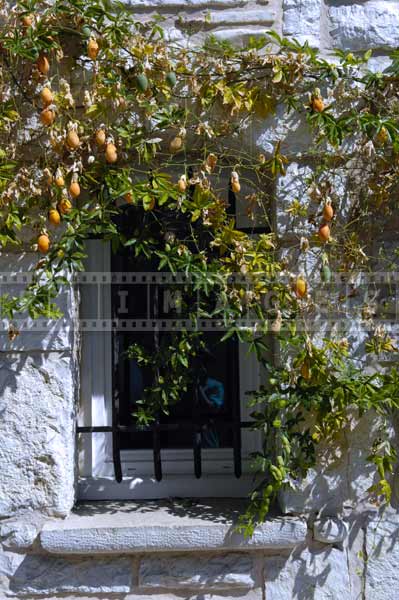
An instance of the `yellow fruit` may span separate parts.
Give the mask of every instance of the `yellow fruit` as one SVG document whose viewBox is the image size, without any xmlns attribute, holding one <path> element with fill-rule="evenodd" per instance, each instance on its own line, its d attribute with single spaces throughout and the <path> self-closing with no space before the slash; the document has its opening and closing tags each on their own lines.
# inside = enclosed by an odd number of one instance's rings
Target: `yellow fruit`
<svg viewBox="0 0 399 600">
<path fill-rule="evenodd" d="M 45 107 L 49 106 L 48 105 L 52 104 L 53 100 L 53 95 L 51 90 L 47 87 L 45 87 L 41 92 L 41 99 L 44 106 Z"/>
<path fill-rule="evenodd" d="M 104 130 L 102 129 L 98 129 L 95 136 L 95 140 L 98 146 L 100 146 L 100 147 L 104 145 L 106 141 L 106 135 Z"/>
<path fill-rule="evenodd" d="M 79 183 L 76 181 L 72 181 L 70 185 L 69 190 L 70 193 L 73 198 L 77 198 L 80 195 L 81 191 Z"/>
<path fill-rule="evenodd" d="M 241 186 L 238 180 L 232 180 L 231 183 L 231 188 L 234 193 L 239 193 L 241 189 Z"/>
<path fill-rule="evenodd" d="M 46 56 L 44 55 L 40 55 L 37 61 L 36 65 L 38 69 L 43 75 L 47 75 L 49 72 L 50 68 L 50 64 Z"/>
<path fill-rule="evenodd" d="M 302 365 L 301 370 L 301 374 L 304 379 L 309 380 L 310 378 L 310 370 L 309 366 L 307 362 L 304 362 Z"/>
<path fill-rule="evenodd" d="M 52 225 L 57 226 L 60 224 L 61 218 L 60 213 L 55 209 L 51 209 L 49 212 L 49 220 Z"/>
<path fill-rule="evenodd" d="M 324 205 L 323 210 L 323 218 L 327 221 L 331 221 L 334 215 L 334 212 L 331 203 L 328 203 L 328 202 Z"/>
<path fill-rule="evenodd" d="M 328 224 L 326 222 L 319 227 L 319 231 L 318 232 L 319 238 L 323 243 L 328 241 L 330 238 L 330 228 Z"/>
<path fill-rule="evenodd" d="M 376 141 L 380 144 L 384 144 L 388 141 L 389 137 L 389 135 L 387 129 L 383 126 L 382 126 L 376 137 Z"/>
<path fill-rule="evenodd" d="M 295 283 L 295 292 L 298 297 L 302 298 L 306 295 L 307 291 L 307 285 L 306 281 L 302 276 L 298 276 Z"/>
<path fill-rule="evenodd" d="M 182 137 L 178 135 L 172 139 L 169 145 L 169 149 L 171 153 L 175 153 L 179 151 L 180 151 L 183 146 L 183 139 Z"/>
<path fill-rule="evenodd" d="M 92 60 L 96 60 L 97 57 L 99 52 L 99 46 L 97 42 L 94 38 L 91 38 L 88 44 L 87 51 L 88 57 Z"/>
<path fill-rule="evenodd" d="M 58 207 L 62 215 L 63 214 L 68 214 L 70 213 L 72 209 L 72 205 L 69 199 L 65 198 L 63 198 L 59 203 Z"/>
<path fill-rule="evenodd" d="M 41 113 L 40 117 L 41 123 L 47 126 L 48 126 L 52 125 L 55 119 L 55 112 L 49 108 L 45 108 Z"/>
<path fill-rule="evenodd" d="M 73 150 L 77 149 L 80 145 L 80 140 L 78 135 L 75 130 L 71 129 L 70 131 L 69 129 L 66 139 L 66 143 L 69 148 Z"/>
<path fill-rule="evenodd" d="M 21 20 L 24 27 L 27 28 L 31 26 L 33 22 L 33 18 L 32 15 L 24 15 Z"/>
<path fill-rule="evenodd" d="M 314 97 L 312 100 L 312 109 L 316 112 L 322 112 L 324 109 L 324 103 L 321 97 Z"/>
<path fill-rule="evenodd" d="M 134 198 L 132 192 L 127 192 L 124 196 L 125 201 L 129 204 L 132 204 L 134 200 Z"/>
<path fill-rule="evenodd" d="M 105 153 L 106 161 L 111 164 L 116 162 L 118 157 L 115 145 L 112 143 L 108 143 L 106 147 Z"/>
<path fill-rule="evenodd" d="M 64 187 L 65 183 L 64 177 L 63 176 L 61 172 L 56 172 L 55 180 L 55 184 L 59 187 L 61 188 Z"/>
<path fill-rule="evenodd" d="M 215 154 L 211 153 L 212 154 L 209 154 L 206 160 L 206 163 L 208 167 L 212 170 L 216 167 L 217 161 L 217 157 Z"/>
<path fill-rule="evenodd" d="M 37 242 L 38 246 L 38 250 L 45 255 L 48 251 L 50 246 L 50 240 L 47 234 L 41 234 L 38 239 Z"/>
<path fill-rule="evenodd" d="M 184 192 L 186 191 L 187 187 L 186 177 L 184 175 L 180 177 L 177 186 L 179 191 L 183 193 Z"/>
</svg>

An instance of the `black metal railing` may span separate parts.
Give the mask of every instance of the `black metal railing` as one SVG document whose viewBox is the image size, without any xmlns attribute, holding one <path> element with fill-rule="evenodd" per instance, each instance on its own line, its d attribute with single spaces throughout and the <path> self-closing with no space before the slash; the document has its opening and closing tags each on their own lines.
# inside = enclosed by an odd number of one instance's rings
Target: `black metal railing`
<svg viewBox="0 0 399 600">
<path fill-rule="evenodd" d="M 217 426 L 219 430 L 231 430 L 233 434 L 233 449 L 234 473 L 237 478 L 241 477 L 242 469 L 241 444 L 241 429 L 254 427 L 254 421 L 240 421 L 236 419 L 229 421 L 216 417 L 206 420 L 200 417 L 191 420 L 177 420 L 172 423 L 161 423 L 157 421 L 148 427 L 146 431 L 152 431 L 153 443 L 152 448 L 155 480 L 161 481 L 163 476 L 162 465 L 161 432 L 179 429 L 193 432 L 193 471 L 196 478 L 200 478 L 202 474 L 202 433 L 204 429 L 218 421 Z M 138 433 L 143 431 L 142 427 L 131 425 L 122 425 L 115 422 L 112 426 L 77 426 L 77 434 L 112 433 L 113 462 L 116 481 L 120 483 L 123 479 L 121 453 L 120 435 L 128 433 Z"/>
</svg>

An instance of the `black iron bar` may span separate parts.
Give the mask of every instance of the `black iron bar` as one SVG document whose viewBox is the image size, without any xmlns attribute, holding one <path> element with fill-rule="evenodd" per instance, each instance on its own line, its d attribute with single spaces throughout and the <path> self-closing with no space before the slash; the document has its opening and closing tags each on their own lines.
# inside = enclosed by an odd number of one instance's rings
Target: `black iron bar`
<svg viewBox="0 0 399 600">
<path fill-rule="evenodd" d="M 134 433 L 146 431 L 152 431 L 155 425 L 150 425 L 144 431 L 142 427 L 136 426 L 117 425 L 115 428 L 111 425 L 105 426 L 77 426 L 77 433 L 87 433 L 106 432 L 119 431 L 122 433 Z M 193 422 L 188 420 L 184 421 L 174 423 L 162 424 L 160 423 L 157 427 L 159 431 L 172 431 L 178 428 L 189 430 L 193 430 Z M 235 426 L 234 422 L 225 420 L 218 425 L 218 428 L 225 429 L 231 429 Z M 239 428 L 253 428 L 256 424 L 252 421 L 239 422 Z M 215 416 L 211 418 L 213 422 L 216 420 Z M 205 420 L 200 423 L 206 424 Z"/>
<path fill-rule="evenodd" d="M 155 477 L 157 481 L 162 481 L 162 471 L 161 450 L 161 446 L 159 421 L 156 421 L 153 427 L 153 453 L 154 471 Z"/>
</svg>

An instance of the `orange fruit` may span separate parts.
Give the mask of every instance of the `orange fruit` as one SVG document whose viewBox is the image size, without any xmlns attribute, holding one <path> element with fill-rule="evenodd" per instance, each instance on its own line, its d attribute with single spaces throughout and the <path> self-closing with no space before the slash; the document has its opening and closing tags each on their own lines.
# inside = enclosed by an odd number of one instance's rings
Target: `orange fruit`
<svg viewBox="0 0 399 600">
<path fill-rule="evenodd" d="M 207 158 L 206 161 L 207 166 L 212 170 L 216 167 L 217 161 L 217 157 L 215 154 L 211 153 L 210 153 Z"/>
<path fill-rule="evenodd" d="M 45 255 L 48 251 L 50 247 L 50 240 L 47 234 L 41 234 L 38 239 L 37 242 L 38 246 L 38 250 Z"/>
<path fill-rule="evenodd" d="M 124 195 L 124 199 L 127 203 L 132 204 L 134 200 L 134 198 L 132 192 L 128 192 Z"/>
<path fill-rule="evenodd" d="M 49 220 L 52 225 L 57 226 L 60 224 L 61 218 L 60 214 L 57 209 L 50 209 L 49 214 Z"/>
<path fill-rule="evenodd" d="M 307 291 L 307 285 L 306 281 L 302 276 L 298 276 L 295 283 L 295 287 L 294 287 L 296 295 L 301 298 L 302 298 L 306 295 Z"/>
<path fill-rule="evenodd" d="M 50 64 L 46 56 L 42 54 L 43 55 L 40 55 L 37 61 L 36 65 L 38 69 L 43 75 L 47 75 L 49 72 L 50 68 Z"/>
<path fill-rule="evenodd" d="M 169 147 L 170 152 L 173 153 L 180 151 L 183 145 L 183 138 L 179 135 L 173 138 L 170 142 Z"/>
<path fill-rule="evenodd" d="M 116 162 L 118 157 L 117 155 L 116 146 L 112 143 L 108 143 L 106 147 L 105 153 L 106 161 L 111 164 Z"/>
<path fill-rule="evenodd" d="M 322 112 L 324 109 L 324 103 L 322 98 L 320 97 L 314 97 L 312 100 L 312 109 L 316 112 Z"/>
<path fill-rule="evenodd" d="M 90 59 L 95 61 L 97 57 L 99 52 L 99 46 L 97 42 L 94 38 L 91 38 L 88 44 L 87 49 L 87 53 Z"/>
<path fill-rule="evenodd" d="M 53 100 L 53 95 L 51 90 L 47 87 L 45 87 L 41 92 L 41 99 L 44 106 L 46 107 L 51 104 L 52 104 Z"/>
<path fill-rule="evenodd" d="M 65 215 L 70 213 L 72 209 L 72 204 L 68 198 L 62 198 L 58 206 L 60 212 Z"/>
<path fill-rule="evenodd" d="M 65 183 L 65 181 L 61 171 L 59 170 L 57 170 L 55 177 L 55 183 L 57 186 L 61 188 L 64 187 Z"/>
<path fill-rule="evenodd" d="M 32 15 L 24 15 L 21 19 L 22 23 L 25 28 L 27 28 L 31 26 L 33 22 L 33 18 Z"/>
<path fill-rule="evenodd" d="M 96 131 L 95 140 L 98 146 L 100 146 L 100 147 L 104 145 L 106 141 L 106 135 L 104 130 L 102 129 L 100 129 Z"/>
<path fill-rule="evenodd" d="M 80 145 L 81 142 L 77 133 L 75 130 L 71 129 L 72 130 L 69 130 L 67 135 L 66 138 L 66 143 L 69 148 L 73 150 L 77 149 Z"/>
<path fill-rule="evenodd" d="M 328 224 L 327 223 L 323 223 L 319 228 L 318 234 L 319 238 L 323 243 L 327 242 L 330 238 L 330 228 Z"/>
<path fill-rule="evenodd" d="M 323 210 L 323 218 L 327 221 L 331 221 L 334 215 L 334 212 L 331 203 L 328 202 L 324 205 Z"/>
<path fill-rule="evenodd" d="M 183 193 L 184 192 L 186 191 L 187 187 L 186 177 L 184 175 L 180 177 L 177 186 L 179 191 Z"/>
<path fill-rule="evenodd" d="M 76 181 L 72 181 L 70 185 L 69 190 L 70 193 L 73 198 L 77 198 L 80 195 L 81 191 L 79 183 Z"/>
<path fill-rule="evenodd" d="M 239 193 L 241 189 L 241 186 L 238 180 L 237 179 L 233 179 L 231 182 L 231 188 L 234 193 Z"/>
<path fill-rule="evenodd" d="M 52 125 L 55 119 L 55 113 L 52 109 L 46 108 L 41 112 L 40 117 L 40 119 L 43 125 L 49 126 Z"/>
</svg>

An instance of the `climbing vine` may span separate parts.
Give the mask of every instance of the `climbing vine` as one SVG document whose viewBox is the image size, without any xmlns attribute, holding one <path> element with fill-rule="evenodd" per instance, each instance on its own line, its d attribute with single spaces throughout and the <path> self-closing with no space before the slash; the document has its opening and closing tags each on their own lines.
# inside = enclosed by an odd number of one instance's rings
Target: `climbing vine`
<svg viewBox="0 0 399 600">
<path fill-rule="evenodd" d="M 395 293 L 388 284 L 382 300 L 370 291 L 360 298 L 360 274 L 395 271 L 397 250 L 386 244 L 386 231 L 395 226 L 399 177 L 399 53 L 395 51 L 385 72 L 367 70 L 371 56 L 339 52 L 329 62 L 310 47 L 269 32 L 240 49 L 210 37 L 200 47 L 171 40 L 158 21 L 140 22 L 122 4 L 96 0 L 48 1 L 0 2 L 0 244 L 2 253 L 38 253 L 31 279 L 22 296 L 2 295 L 1 315 L 10 322 L 10 345 L 18 332 L 13 322 L 19 314 L 57 318 L 60 314 L 55 301 L 69 274 L 83 268 L 86 238 L 96 236 L 111 241 L 113 249 L 125 248 L 135 260 L 151 260 L 157 269 L 189 274 L 197 301 L 186 288 L 182 300 L 189 319 L 210 318 L 224 325 L 224 340 L 234 336 L 248 345 L 268 372 L 267 383 L 249 396 L 255 427 L 264 433 L 264 448 L 253 457 L 263 482 L 254 491 L 242 525 L 248 533 L 264 518 L 282 486 L 294 484 L 315 463 L 318 449 L 337 439 L 354 418 L 373 410 L 380 426 L 369 456 L 380 478 L 370 491 L 376 500 L 391 497 L 390 478 L 397 457 L 388 435 L 389 418 L 399 401 L 398 373 L 394 367 L 364 369 L 366 354 L 383 360 L 397 351 L 394 340 L 377 320 L 390 319 Z M 154 386 L 145 392 L 134 418 L 144 426 L 171 407 L 188 387 L 202 343 L 200 331 L 176 333 L 150 357 L 138 343 L 129 349 L 129 357 L 154 370 Z M 355 355 L 345 327 L 357 319 L 368 333 L 363 355 Z M 256 131 L 270 138 L 257 150 Z M 270 346 L 278 348 L 279 360 L 270 360 Z M 333 316 L 340 325 L 326 328 Z M 117 226 L 124 215 L 130 226 Z"/>
</svg>

